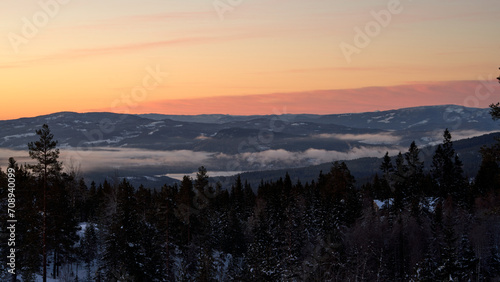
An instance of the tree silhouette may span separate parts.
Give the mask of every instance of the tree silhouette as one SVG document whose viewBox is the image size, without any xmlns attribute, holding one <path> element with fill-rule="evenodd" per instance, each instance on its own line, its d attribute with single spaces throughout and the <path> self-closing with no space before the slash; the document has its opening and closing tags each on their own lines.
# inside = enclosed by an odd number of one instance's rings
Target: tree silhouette
<svg viewBox="0 0 500 282">
<path fill-rule="evenodd" d="M 490 113 L 493 119 L 496 120 L 500 119 L 500 103 L 495 103 L 497 104 L 491 104 L 490 107 Z M 500 76 L 496 78 L 499 82 L 500 84 Z"/>
<path fill-rule="evenodd" d="M 50 131 L 48 124 L 44 124 L 41 129 L 35 132 L 39 136 L 40 140 L 28 143 L 29 153 L 30 157 L 38 162 L 37 164 L 30 166 L 35 175 L 42 179 L 43 185 L 43 225 L 42 230 L 43 244 L 43 281 L 45 282 L 47 277 L 46 269 L 47 265 L 47 249 L 46 238 L 47 233 L 46 218 L 47 220 L 46 211 L 46 202 L 48 178 L 51 177 L 58 176 L 62 168 L 62 164 L 58 161 L 59 155 L 59 151 L 56 147 L 58 142 L 53 140 L 54 136 Z"/>
</svg>

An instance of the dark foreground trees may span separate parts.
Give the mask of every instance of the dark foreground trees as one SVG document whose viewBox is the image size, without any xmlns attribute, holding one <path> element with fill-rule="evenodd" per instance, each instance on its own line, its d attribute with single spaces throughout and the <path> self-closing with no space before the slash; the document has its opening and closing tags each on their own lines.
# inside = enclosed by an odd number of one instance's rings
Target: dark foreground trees
<svg viewBox="0 0 500 282">
<path fill-rule="evenodd" d="M 9 167 L 15 170 L 15 177 L 16 189 L 14 193 L 16 200 L 15 210 L 17 215 L 16 236 L 17 271 L 16 275 L 21 275 L 24 281 L 30 281 L 35 278 L 35 274 L 41 272 L 42 279 L 46 281 L 48 275 L 47 270 L 48 265 L 52 266 L 52 277 L 57 278 L 60 274 L 60 267 L 65 264 L 70 263 L 75 259 L 75 244 L 79 240 L 76 234 L 77 228 L 77 220 L 74 207 L 69 196 L 74 180 L 72 176 L 62 172 L 62 165 L 58 160 L 60 151 L 56 148 L 57 142 L 47 125 L 43 125 L 36 133 L 39 139 L 28 144 L 29 154 L 36 162 L 33 166 L 18 165 L 14 159 L 10 158 Z M 7 200 L 6 191 L 2 183 L 1 195 L 2 203 L 2 211 Z M 2 249 L 7 250 L 6 246 L 2 245 Z"/>
<path fill-rule="evenodd" d="M 28 144 L 29 154 L 31 158 L 36 160 L 37 164 L 30 167 L 35 175 L 42 184 L 42 215 L 43 219 L 42 230 L 42 241 L 43 263 L 43 281 L 45 282 L 47 278 L 47 187 L 56 182 L 61 170 L 61 164 L 58 160 L 59 155 L 59 151 L 56 147 L 58 142 L 53 140 L 53 136 L 47 124 L 43 124 L 42 129 L 36 131 L 36 133 L 39 137 L 39 140 Z"/>
<path fill-rule="evenodd" d="M 446 130 L 434 156 L 431 171 L 425 171 L 418 146 L 413 142 L 406 151 L 392 157 L 386 154 L 380 166 L 380 175 L 360 188 L 345 163 L 335 162 L 327 173 L 320 173 L 315 181 L 303 183 L 288 174 L 276 181 L 263 182 L 254 190 L 238 176 L 228 190 L 221 189 L 221 185 L 208 182 L 208 171 L 201 166 L 195 179 L 186 176 L 180 184 L 165 186 L 158 190 L 132 186 L 126 179 L 87 185 L 81 180 L 55 169 L 44 177 L 44 165 L 31 170 L 12 161 L 9 166 L 15 169 L 20 188 L 17 193 L 24 224 L 19 230 L 19 272 L 25 282 L 31 280 L 43 265 L 43 215 L 46 215 L 46 257 L 53 269 L 49 276 L 58 277 L 58 269 L 64 265 L 80 265 L 88 281 L 409 281 L 432 281 L 453 280 L 482 281 L 499 279 L 500 263 L 500 181 L 497 155 L 483 153 L 483 163 L 474 182 L 466 181 L 461 168 L 461 161 L 454 151 L 450 133 Z M 78 220 L 86 222 L 80 238 L 75 235 Z M 43 212 L 43 181 L 45 177 L 46 181 L 46 212 Z M 6 175 L 0 171 L 0 187 L 5 187 Z M 49 164 L 57 164 L 57 153 L 53 153 L 53 161 Z M 5 203 L 5 188 L 0 194 Z"/>
</svg>

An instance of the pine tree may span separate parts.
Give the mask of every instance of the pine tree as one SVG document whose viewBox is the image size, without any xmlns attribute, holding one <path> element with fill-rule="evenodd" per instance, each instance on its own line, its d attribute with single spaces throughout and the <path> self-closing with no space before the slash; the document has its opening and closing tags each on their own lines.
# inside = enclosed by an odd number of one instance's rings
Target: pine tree
<svg viewBox="0 0 500 282">
<path fill-rule="evenodd" d="M 495 103 L 497 104 L 491 104 L 490 107 L 490 114 L 494 120 L 496 120 L 500 119 L 500 103 Z M 500 76 L 496 78 L 498 79 L 500 84 L 500 82 Z"/>
<path fill-rule="evenodd" d="M 207 191 L 208 187 L 209 179 L 206 168 L 204 166 L 200 166 L 198 170 L 195 181 L 194 182 L 194 186 L 196 193 L 196 195 L 194 201 L 193 200 L 195 207 L 199 210 L 201 210 L 205 208 L 209 205 L 210 201 L 210 196 L 212 195 L 208 195 Z"/>
<path fill-rule="evenodd" d="M 391 176 L 394 171 L 394 169 L 391 158 L 388 153 L 387 151 L 384 156 L 383 161 L 380 166 L 380 170 L 381 170 L 383 174 L 383 178 L 380 181 L 380 188 L 375 191 L 378 198 L 382 200 L 390 198 L 392 193 L 390 185 L 391 177 Z"/>
<path fill-rule="evenodd" d="M 470 281 L 474 280 L 476 276 L 477 265 L 479 261 L 475 254 L 470 241 L 467 235 L 463 234 L 461 238 L 460 247 L 460 254 L 457 265 L 458 269 L 458 277 Z"/>
<path fill-rule="evenodd" d="M 437 277 L 436 273 L 438 272 L 438 265 L 433 254 L 431 252 L 427 252 L 422 262 L 417 263 L 415 273 L 416 271 L 416 281 L 436 281 Z"/>
<path fill-rule="evenodd" d="M 392 209 L 395 214 L 399 214 L 403 210 L 406 203 L 407 196 L 407 186 L 406 188 L 407 180 L 408 168 L 405 162 L 404 157 L 400 151 L 396 158 L 395 163 L 395 168 L 391 178 L 391 189 L 393 193 L 394 200 L 393 201 Z"/>
<path fill-rule="evenodd" d="M 141 248 L 141 231 L 144 227 L 138 217 L 134 188 L 124 179 L 118 186 L 116 213 L 112 216 L 112 220 L 106 240 L 106 248 L 104 256 L 104 264 L 108 280 L 122 280 L 147 281 L 147 275 L 142 268 L 145 254 Z"/>
<path fill-rule="evenodd" d="M 78 225 L 76 219 L 76 210 L 71 204 L 71 199 L 68 186 L 72 187 L 73 178 L 69 175 L 63 173 L 60 178 L 56 179 L 52 186 L 51 190 L 47 192 L 48 197 L 47 202 L 50 208 L 47 209 L 47 245 L 48 249 L 52 250 L 53 258 L 53 274 L 54 278 L 58 277 L 60 267 L 63 263 L 70 262 L 74 259 L 75 250 L 73 247 L 78 241 L 77 231 Z"/>
<path fill-rule="evenodd" d="M 250 277 L 247 278 L 252 281 L 276 281 L 279 277 L 278 261 L 276 243 L 271 235 L 271 231 L 273 223 L 267 218 L 267 214 L 265 210 L 264 206 L 258 206 L 258 212 L 256 213 L 256 217 L 251 226 L 253 239 L 249 246 L 248 255 L 248 263 L 250 268 L 249 273 Z"/>
<path fill-rule="evenodd" d="M 165 269 L 164 276 L 166 280 L 171 280 L 173 276 L 172 269 L 172 263 L 171 256 L 172 250 L 176 249 L 177 245 L 175 243 L 179 241 L 176 235 L 180 234 L 179 229 L 180 225 L 180 221 L 175 215 L 176 205 L 175 200 L 177 196 L 177 186 L 170 186 L 164 185 L 155 199 L 157 211 L 156 214 L 156 225 L 158 230 L 162 235 L 158 236 L 164 241 L 160 245 L 164 246 L 163 257 L 164 267 L 159 269 Z"/>
<path fill-rule="evenodd" d="M 391 157 L 390 157 L 388 152 L 387 151 L 383 158 L 383 161 L 380 166 L 380 170 L 382 170 L 383 174 L 388 177 L 390 173 L 392 173 L 394 170 L 394 166 L 393 168 Z"/>
<path fill-rule="evenodd" d="M 243 205 L 244 201 L 243 186 L 241 179 L 241 176 L 238 174 L 236 177 L 235 183 L 232 185 L 231 189 L 230 200 L 233 206 L 238 217 L 240 217 L 243 213 L 243 209 L 244 209 Z"/>
<path fill-rule="evenodd" d="M 487 258 L 485 267 L 487 276 L 494 281 L 499 279 L 500 277 L 500 248 L 497 242 L 495 245 L 494 239 L 492 235 L 490 235 L 489 253 Z"/>
<path fill-rule="evenodd" d="M 41 129 L 35 132 L 39 136 L 39 140 L 28 144 L 29 152 L 30 157 L 38 162 L 37 164 L 30 167 L 33 171 L 43 183 L 43 210 L 42 208 L 43 216 L 42 236 L 43 266 L 43 282 L 46 282 L 47 278 L 47 223 L 46 225 L 47 217 L 47 189 L 52 185 L 54 178 L 57 178 L 62 168 L 61 164 L 58 160 L 60 151 L 56 147 L 58 142 L 53 140 L 54 137 L 50 130 L 48 125 L 44 124 Z"/>
<path fill-rule="evenodd" d="M 187 246 L 191 239 L 191 218 L 193 214 L 197 212 L 197 210 L 193 208 L 193 200 L 194 196 L 193 185 L 191 178 L 187 176 L 184 176 L 181 184 L 179 192 L 177 196 L 175 215 L 181 220 L 184 225 L 181 238 L 183 238 L 183 245 Z"/>
<path fill-rule="evenodd" d="M 500 148 L 500 144 L 496 144 L 491 147 L 482 147 L 480 151 L 482 157 L 482 161 L 474 182 L 474 191 L 476 196 L 486 196 L 490 192 L 500 188 L 500 166 L 498 165 Z"/>
<path fill-rule="evenodd" d="M 99 243 L 95 226 L 93 223 L 89 223 L 86 227 L 83 238 L 81 239 L 80 246 L 80 254 L 85 264 L 86 264 L 89 280 L 91 280 L 92 276 L 91 269 L 94 263 L 98 256 Z"/>
<path fill-rule="evenodd" d="M 458 264 L 458 259 L 457 255 L 456 242 L 457 238 L 455 232 L 454 227 L 449 220 L 445 225 L 443 231 L 444 236 L 443 240 L 444 240 L 440 250 L 441 250 L 441 261 L 438 268 L 437 275 L 438 279 L 441 281 L 450 279 L 454 281 L 458 276 L 459 269 Z"/>
<path fill-rule="evenodd" d="M 451 139 L 451 135 L 447 129 L 446 129 L 443 135 L 443 143 L 438 146 L 433 157 L 431 172 L 434 178 L 437 183 L 439 190 L 439 196 L 445 198 L 451 194 L 452 184 L 453 164 L 453 160 L 455 153 L 452 143 Z"/>
<path fill-rule="evenodd" d="M 243 221 L 247 221 L 247 220 L 251 215 L 253 212 L 255 206 L 256 196 L 252 189 L 252 188 L 249 183 L 245 181 L 243 193 L 244 205 L 244 215 L 242 219 Z"/>
<path fill-rule="evenodd" d="M 17 272 L 21 274 L 24 281 L 29 281 L 34 280 L 35 273 L 38 272 L 41 264 L 40 250 L 42 246 L 41 243 L 41 227 L 42 219 L 37 208 L 37 186 L 35 180 L 26 167 L 18 165 L 14 158 L 9 158 L 9 164 L 7 168 L 14 169 L 15 182 L 16 186 L 14 192 L 16 200 L 15 206 L 16 216 L 19 224 L 16 224 L 16 266 Z M 0 183 L 2 188 L 7 186 Z M 11 249 L 5 246 L 5 250 Z M 13 280 L 17 276 L 13 275 Z M 7 203 L 7 200 L 1 202 Z M 3 173 L 0 173 L 1 178 Z"/>
<path fill-rule="evenodd" d="M 213 281 L 213 277 L 215 276 L 215 272 L 214 261 L 211 253 L 209 249 L 207 248 L 201 247 L 201 251 L 198 255 L 197 272 L 195 275 L 196 279 L 196 281 L 204 282 Z"/>
<path fill-rule="evenodd" d="M 405 194 L 411 207 L 411 211 L 414 216 L 419 216 L 420 212 L 420 205 L 424 198 L 422 184 L 423 186 L 424 178 L 423 169 L 424 165 L 419 156 L 420 150 L 413 140 L 407 153 L 405 153 L 405 159 L 407 163 L 408 172 L 405 185 L 406 189 Z"/>
<path fill-rule="evenodd" d="M 468 209 L 472 208 L 474 196 L 470 185 L 467 181 L 465 177 L 464 178 L 463 164 L 457 153 L 454 158 L 453 177 L 453 182 L 452 186 L 454 190 L 453 195 L 457 201 L 459 205 L 463 207 Z"/>
<path fill-rule="evenodd" d="M 450 196 L 452 196 L 454 200 L 464 205 L 468 200 L 469 194 L 470 196 L 468 185 L 463 174 L 462 163 L 455 151 L 452 144 L 450 132 L 446 129 L 443 135 L 443 144 L 438 146 L 434 155 L 431 170 L 431 172 L 436 182 L 438 189 L 438 195 L 443 198 Z"/>
</svg>

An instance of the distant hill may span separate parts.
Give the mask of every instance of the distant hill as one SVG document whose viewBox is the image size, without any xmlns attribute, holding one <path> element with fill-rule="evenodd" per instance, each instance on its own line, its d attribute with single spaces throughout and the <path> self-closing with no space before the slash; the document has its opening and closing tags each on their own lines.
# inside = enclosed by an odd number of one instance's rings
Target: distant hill
<svg viewBox="0 0 500 282">
<path fill-rule="evenodd" d="M 256 190 L 261 181 L 275 181 L 283 177 L 288 173 L 294 182 L 300 180 L 304 185 L 306 182 L 317 181 L 320 171 L 326 173 L 330 171 L 333 162 L 298 168 L 281 169 L 265 171 L 248 172 L 240 174 L 242 181 L 247 181 Z M 453 146 L 464 164 L 464 172 L 466 176 L 470 178 L 476 176 L 481 160 L 481 155 L 479 151 L 482 146 L 489 146 L 497 143 L 496 138 L 500 138 L 500 133 L 494 133 L 477 137 L 465 139 L 453 142 Z M 376 173 L 380 174 L 380 164 L 382 163 L 383 155 L 379 157 L 363 158 L 352 160 L 345 160 L 346 164 L 357 181 L 358 186 L 371 180 Z M 428 171 L 431 165 L 433 156 L 437 145 L 421 148 L 420 158 L 424 163 L 424 169 Z M 218 177 L 213 179 L 214 182 L 218 181 L 231 185 L 234 181 L 235 177 Z"/>
<path fill-rule="evenodd" d="M 191 173 L 203 164 L 209 171 L 264 171 L 259 175 L 271 175 L 276 170 L 297 171 L 297 176 L 305 181 L 322 170 L 328 170 L 328 165 L 319 165 L 337 160 L 348 160 L 355 175 L 363 177 L 373 171 L 369 162 L 374 162 L 386 152 L 395 153 L 406 150 L 413 140 L 421 147 L 436 145 L 441 142 L 444 129 L 450 129 L 454 141 L 492 133 L 500 130 L 499 124 L 491 119 L 488 109 L 470 108 L 453 105 L 442 105 L 399 109 L 380 112 L 326 115 L 301 114 L 236 116 L 228 115 L 199 115 L 191 116 L 154 114 L 132 115 L 109 113 L 85 113 L 63 112 L 30 118 L 0 121 L 0 149 L 18 150 L 17 155 L 27 156 L 27 144 L 37 139 L 35 133 L 45 122 L 49 125 L 63 153 L 67 155 L 83 155 L 76 160 L 85 173 L 101 178 L 105 175 L 117 175 L 146 183 L 171 174 Z M 457 150 L 462 153 L 465 165 L 470 158 L 471 174 L 477 163 L 477 148 L 489 140 L 485 137 L 456 142 Z M 0 166 L 5 163 L 10 153 L 0 154 Z M 307 172 L 303 167 L 310 167 L 311 173 Z M 174 181 L 168 177 L 160 181 Z"/>
</svg>

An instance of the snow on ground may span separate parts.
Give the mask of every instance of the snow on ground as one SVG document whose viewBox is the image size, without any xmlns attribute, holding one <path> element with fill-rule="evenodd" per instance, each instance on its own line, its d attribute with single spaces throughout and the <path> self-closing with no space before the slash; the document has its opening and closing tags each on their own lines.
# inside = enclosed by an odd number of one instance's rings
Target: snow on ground
<svg viewBox="0 0 500 282">
<path fill-rule="evenodd" d="M 26 134 L 21 134 L 6 136 L 3 137 L 5 141 L 7 141 L 11 139 L 18 138 L 29 137 L 37 135 L 34 133 L 24 133 Z"/>
<path fill-rule="evenodd" d="M 77 235 L 81 238 L 82 238 L 84 237 L 84 233 L 88 225 L 88 223 L 86 222 L 83 222 L 79 223 L 79 230 L 77 231 Z"/>
<path fill-rule="evenodd" d="M 408 126 L 408 128 L 415 127 L 413 126 L 423 125 L 429 122 L 430 119 L 425 119 L 425 120 L 418 122 Z"/>
<path fill-rule="evenodd" d="M 437 197 L 428 197 L 426 198 L 425 199 L 425 203 L 421 203 L 420 207 L 422 208 L 426 208 L 428 211 L 433 212 L 437 203 L 438 203 L 439 198 Z M 392 198 L 387 199 L 389 200 L 383 200 L 385 201 L 379 200 L 373 200 L 374 206 L 378 209 L 384 209 L 390 207 L 393 203 L 394 199 Z"/>
<path fill-rule="evenodd" d="M 388 117 L 382 120 L 377 121 L 381 123 L 386 123 L 386 124 L 391 122 L 389 121 L 395 117 L 393 116 L 389 116 L 391 117 Z"/>
<path fill-rule="evenodd" d="M 152 122 L 144 126 L 147 127 L 155 127 L 159 125 L 164 124 L 164 121 L 154 121 L 156 122 Z"/>
</svg>

